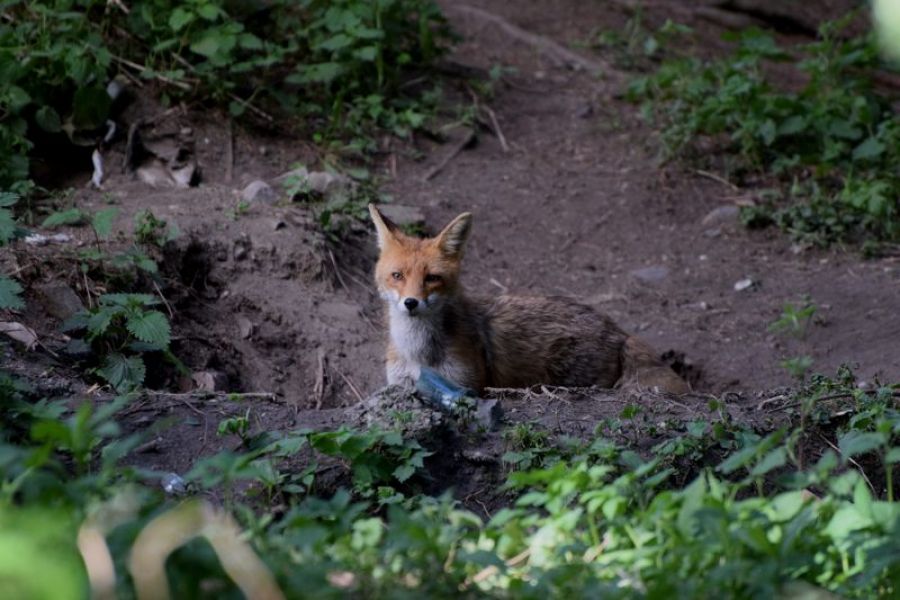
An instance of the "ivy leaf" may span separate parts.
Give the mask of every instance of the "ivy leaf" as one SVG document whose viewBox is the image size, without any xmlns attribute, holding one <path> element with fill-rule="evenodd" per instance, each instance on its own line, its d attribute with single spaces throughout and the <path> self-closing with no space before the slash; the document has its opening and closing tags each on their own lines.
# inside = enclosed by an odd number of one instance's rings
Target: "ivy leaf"
<svg viewBox="0 0 900 600">
<path fill-rule="evenodd" d="M 108 382 L 119 393 L 124 393 L 139 387 L 143 384 L 146 373 L 146 368 L 141 356 L 127 357 L 119 353 L 113 353 L 106 356 L 101 367 L 96 370 L 97 374 Z"/>
<path fill-rule="evenodd" d="M 169 323 L 165 315 L 158 311 L 136 311 L 127 318 L 126 328 L 139 340 L 149 343 L 165 347 L 169 344 L 171 335 Z"/>
<path fill-rule="evenodd" d="M 25 306 L 24 302 L 19 295 L 23 290 L 20 284 L 16 281 L 0 275 L 0 309 L 21 309 Z"/>
</svg>

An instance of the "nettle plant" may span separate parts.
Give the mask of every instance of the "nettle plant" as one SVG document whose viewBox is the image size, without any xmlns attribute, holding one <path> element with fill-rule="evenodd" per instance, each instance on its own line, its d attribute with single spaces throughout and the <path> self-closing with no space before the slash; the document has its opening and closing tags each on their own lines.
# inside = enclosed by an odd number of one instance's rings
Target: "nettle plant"
<svg viewBox="0 0 900 600">
<path fill-rule="evenodd" d="M 643 101 L 644 114 L 661 125 L 661 139 L 667 158 L 692 153 L 701 161 L 714 154 L 735 181 L 765 175 L 787 201 L 783 206 L 762 205 L 751 210 L 746 224 L 777 224 L 798 239 L 823 245 L 848 239 L 893 240 L 900 238 L 900 181 L 895 166 L 900 155 L 900 127 L 892 100 L 873 85 L 873 73 L 880 66 L 877 49 L 871 37 L 847 37 L 841 33 L 849 18 L 823 24 L 816 42 L 787 48 L 779 44 L 770 33 L 752 29 L 728 37 L 735 45 L 731 54 L 714 60 L 690 58 L 664 62 L 656 73 L 634 80 L 629 91 L 632 99 Z M 790 62 L 797 68 L 792 77 L 802 85 L 798 90 L 786 88 L 782 80 Z"/>
<path fill-rule="evenodd" d="M 146 374 L 144 355 L 149 352 L 159 352 L 172 363 L 179 364 L 170 350 L 171 332 L 169 321 L 163 313 L 153 308 L 159 304 L 159 300 L 149 294 L 124 294 L 118 293 L 101 295 L 97 306 L 80 313 L 64 325 L 64 330 L 86 329 L 85 340 L 99 359 L 99 365 L 91 371 L 107 382 L 119 393 L 133 390 L 143 385 Z"/>
</svg>

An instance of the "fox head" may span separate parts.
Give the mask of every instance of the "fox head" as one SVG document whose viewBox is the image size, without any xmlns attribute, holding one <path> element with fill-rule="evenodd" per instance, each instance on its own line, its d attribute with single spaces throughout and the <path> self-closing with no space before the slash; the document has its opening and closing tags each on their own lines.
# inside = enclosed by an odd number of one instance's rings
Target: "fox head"
<svg viewBox="0 0 900 600">
<path fill-rule="evenodd" d="M 471 230 L 472 217 L 470 213 L 464 213 L 456 217 L 434 238 L 420 239 L 405 234 L 392 222 L 381 214 L 375 206 L 370 203 L 369 210 L 377 231 L 380 256 L 375 268 L 375 278 L 380 295 L 391 307 L 392 312 L 411 317 L 428 317 L 438 314 L 444 302 L 457 294 L 459 287 L 459 278 L 465 245 Z"/>
</svg>

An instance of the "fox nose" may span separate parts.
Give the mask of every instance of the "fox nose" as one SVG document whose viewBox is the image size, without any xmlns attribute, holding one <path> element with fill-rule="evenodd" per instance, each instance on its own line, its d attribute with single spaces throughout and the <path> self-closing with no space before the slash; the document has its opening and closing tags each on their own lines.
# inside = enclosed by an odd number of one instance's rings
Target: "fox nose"
<svg viewBox="0 0 900 600">
<path fill-rule="evenodd" d="M 419 302 L 417 299 L 409 297 L 404 300 L 404 304 L 408 311 L 412 311 L 418 306 Z"/>
</svg>

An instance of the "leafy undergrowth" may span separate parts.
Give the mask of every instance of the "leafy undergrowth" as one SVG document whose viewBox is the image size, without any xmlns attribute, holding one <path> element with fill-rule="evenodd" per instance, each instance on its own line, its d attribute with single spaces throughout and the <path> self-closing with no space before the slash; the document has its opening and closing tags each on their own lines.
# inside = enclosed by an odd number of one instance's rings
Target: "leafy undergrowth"
<svg viewBox="0 0 900 600">
<path fill-rule="evenodd" d="M 0 92 L 0 189 L 23 193 L 31 189 L 29 155 L 36 143 L 57 144 L 66 139 L 76 145 L 92 146 L 102 139 L 121 99 L 114 91 L 123 85 L 133 88 L 150 81 L 160 86 L 163 102 L 186 99 L 226 107 L 235 118 L 250 112 L 258 118 L 273 110 L 279 117 L 281 131 L 300 121 L 308 122 L 318 142 L 343 138 L 359 149 L 373 143 L 364 131 L 375 124 L 400 134 L 421 123 L 421 83 L 411 86 L 409 82 L 428 70 L 449 35 L 441 13 L 431 0 L 316 0 L 237 3 L 220 0 L 138 0 L 126 3 L 103 0 L 12 0 L 3 4 L 0 26 L 0 73 L 5 84 Z"/>
<path fill-rule="evenodd" d="M 163 597 L 167 588 L 177 597 L 292 597 L 559 597 L 734 598 L 792 596 L 818 588 L 857 598 L 896 597 L 900 583 L 900 504 L 893 499 L 893 466 L 900 458 L 897 386 L 860 390 L 849 371 L 843 370 L 835 381 L 816 376 L 807 387 L 778 399 L 785 425 L 772 432 L 754 432 L 730 422 L 718 400 L 710 406 L 714 419 L 682 424 L 683 433 L 642 454 L 604 437 L 558 444 L 523 425 L 507 431 L 510 504 L 485 521 L 447 494 L 437 498 L 416 493 L 431 452 L 391 431 L 295 431 L 251 436 L 235 421 L 219 429 L 241 435 L 243 452 L 225 452 L 199 460 L 183 480 L 163 476 L 163 488 L 195 497 L 186 501 L 163 492 L 159 476 L 120 464 L 142 440 L 140 435 L 122 436 L 113 418 L 131 401 L 126 396 L 96 407 L 87 401 L 76 407 L 33 397 L 21 383 L 6 375 L 0 381 L 2 440 L 0 447 L 0 577 L 6 597 L 38 598 L 101 597 Z M 347 470 L 347 487 L 325 494 L 317 481 L 335 468 Z M 198 499 L 211 489 L 226 499 L 220 509 Z M 709 456 L 725 459 L 703 466 Z M 821 437 L 828 445 L 808 443 Z"/>
<path fill-rule="evenodd" d="M 873 250 L 878 242 L 900 240 L 900 177 L 895 167 L 900 159 L 900 126 L 891 97 L 874 83 L 879 70 L 887 67 L 880 60 L 873 36 L 849 38 L 841 32 L 853 14 L 843 20 L 822 25 L 816 42 L 791 46 L 780 45 L 771 34 L 754 29 L 728 36 L 736 44 L 732 54 L 709 61 L 693 57 L 664 61 L 654 74 L 634 80 L 630 90 L 631 99 L 643 102 L 644 114 L 662 126 L 661 139 L 667 156 L 695 157 L 712 163 L 734 182 L 752 187 L 767 187 L 767 201 L 744 211 L 745 223 L 756 226 L 775 223 L 801 241 L 824 245 L 842 241 L 869 242 Z"/>
</svg>

